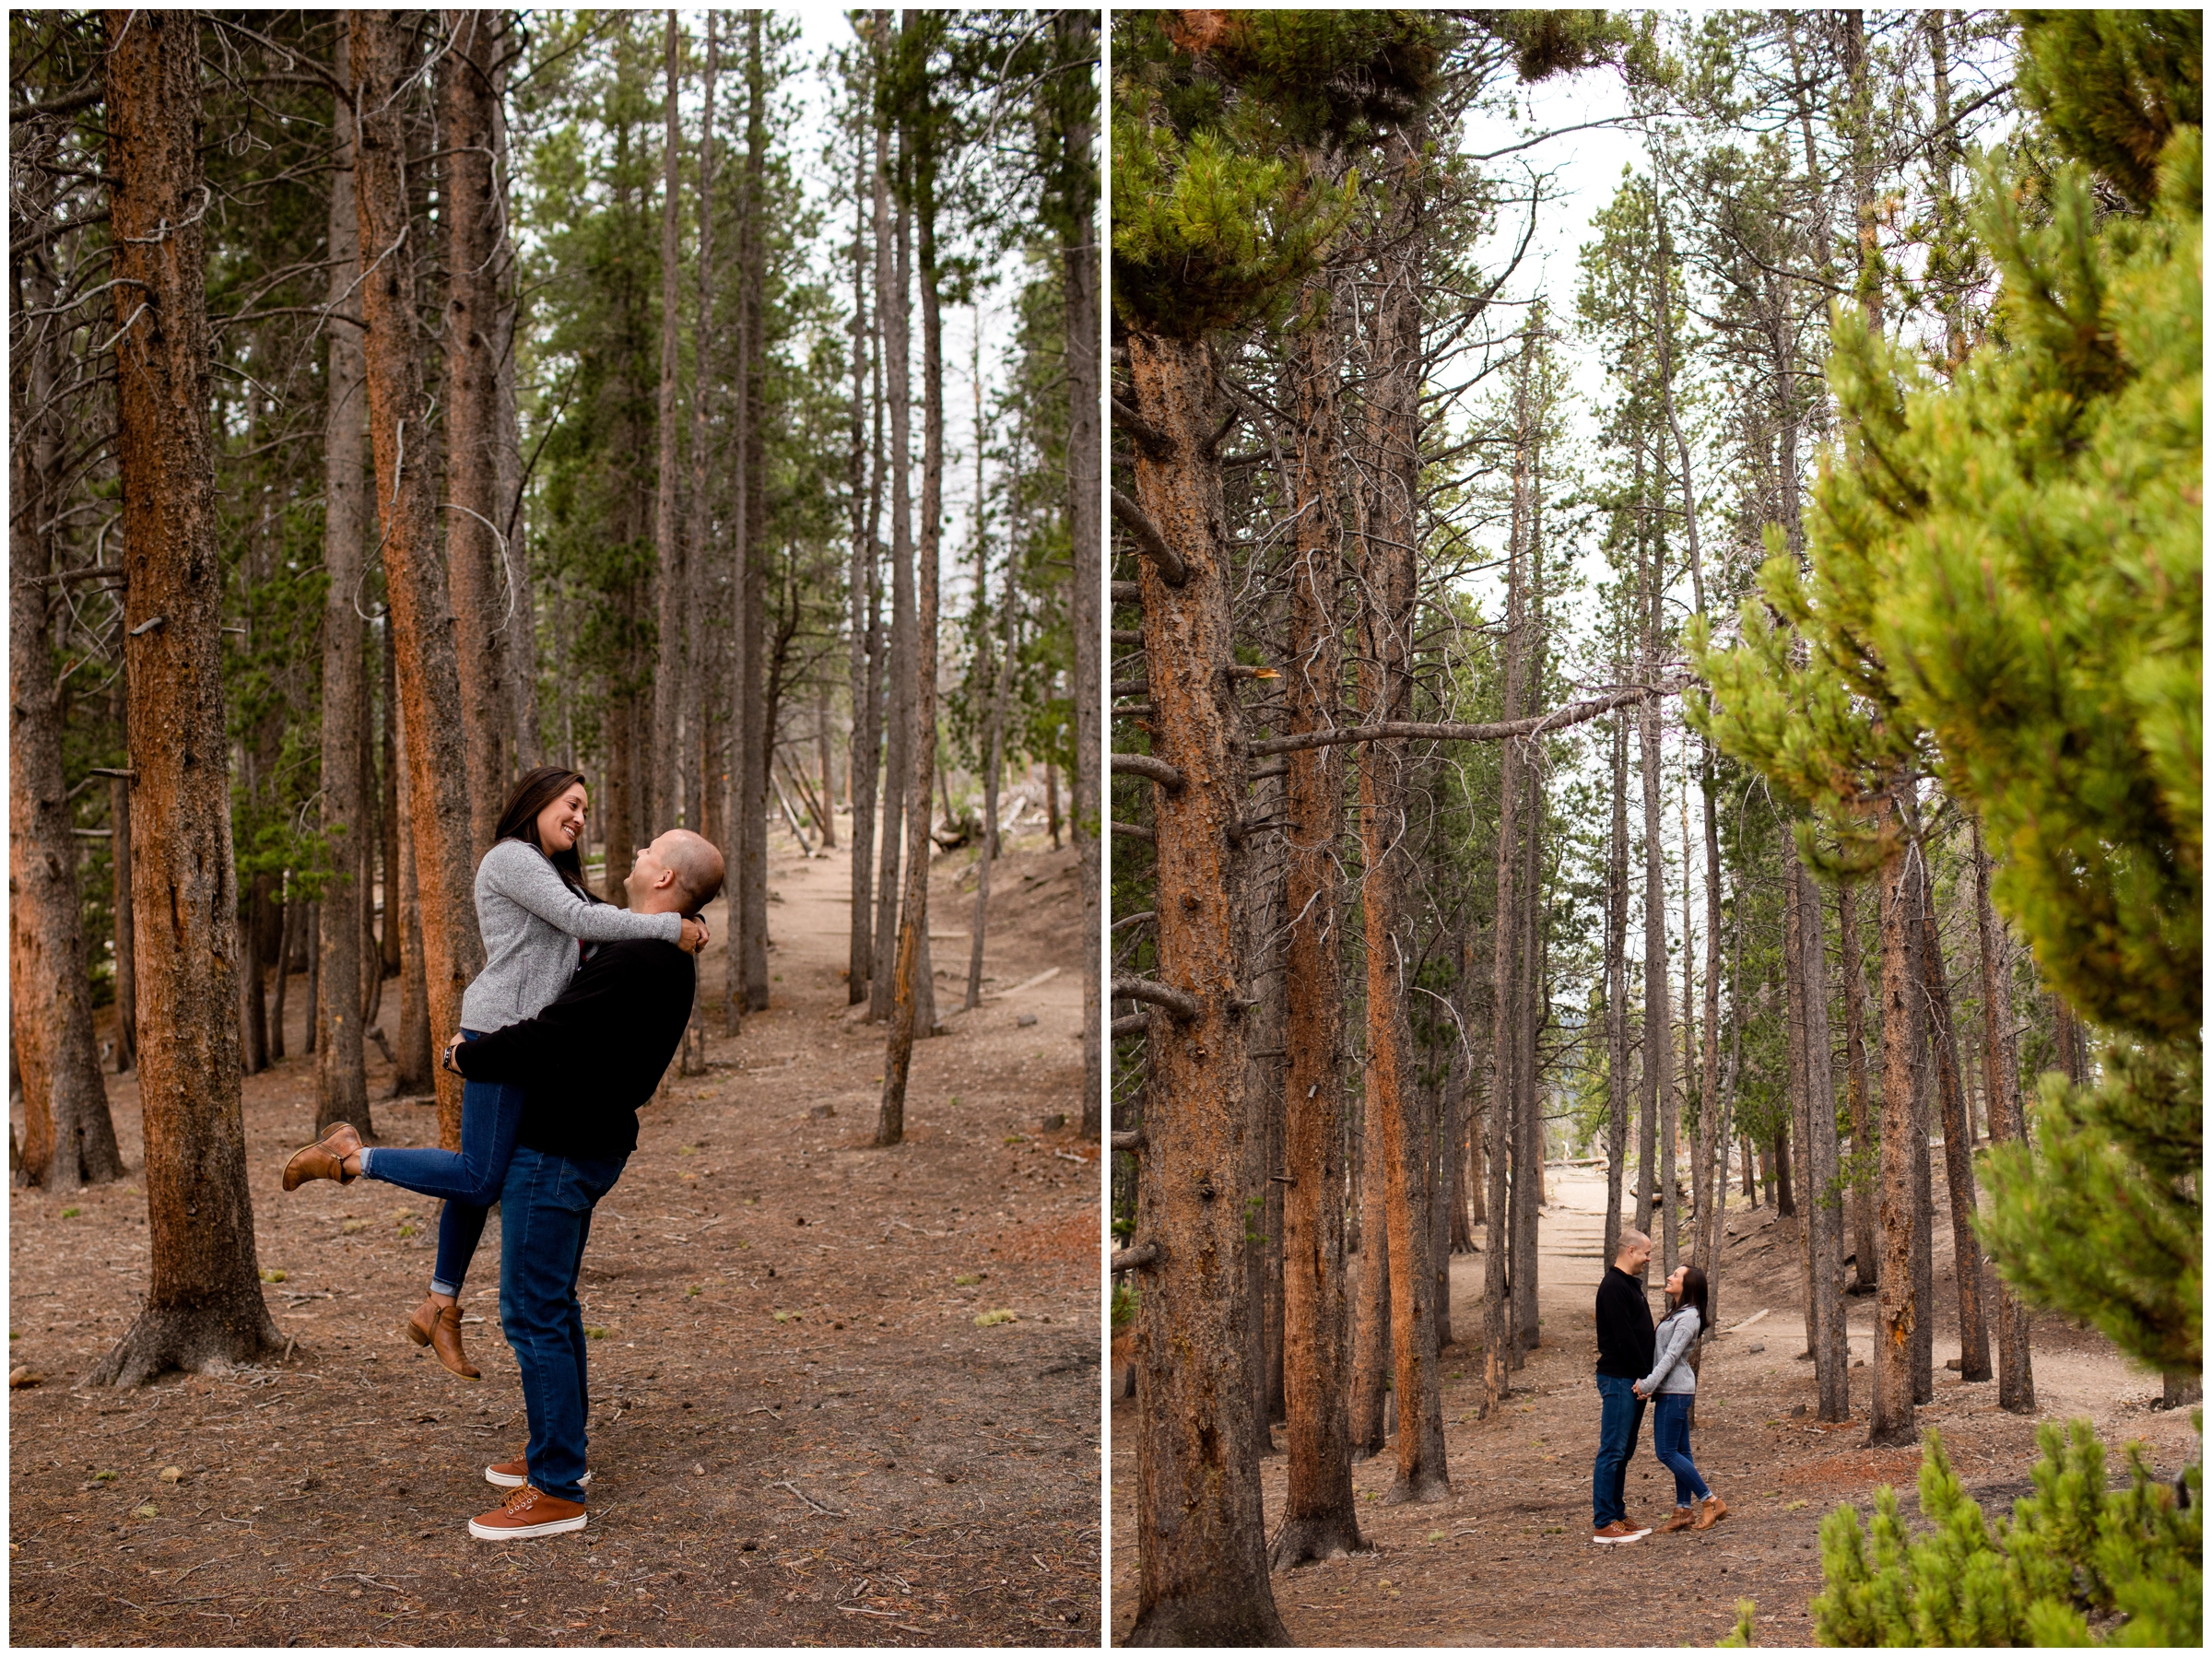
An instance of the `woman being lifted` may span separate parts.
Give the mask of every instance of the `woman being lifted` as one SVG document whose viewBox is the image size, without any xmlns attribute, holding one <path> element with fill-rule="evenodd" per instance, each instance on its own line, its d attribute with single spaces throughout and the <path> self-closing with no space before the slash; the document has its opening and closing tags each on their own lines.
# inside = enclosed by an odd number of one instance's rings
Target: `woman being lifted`
<svg viewBox="0 0 2212 1657">
<path fill-rule="evenodd" d="M 572 770 L 544 765 L 519 780 L 497 825 L 495 841 L 476 872 L 474 898 L 488 958 L 484 970 L 466 987 L 462 1006 L 462 1038 L 469 1040 L 536 1015 L 562 993 L 590 944 L 659 937 L 696 953 L 708 942 L 703 920 L 672 914 L 641 915 L 606 904 L 583 884 L 580 850 L 589 801 L 582 776 Z M 524 1090 L 516 1086 L 471 1081 L 465 1083 L 460 1151 L 365 1146 L 354 1127 L 342 1122 L 288 1158 L 281 1182 L 288 1193 L 308 1180 L 331 1179 L 345 1183 L 363 1175 L 443 1201 L 435 1266 L 427 1296 L 403 1330 L 416 1345 L 430 1346 L 444 1368 L 465 1379 L 480 1378 L 463 1352 L 457 1299 L 490 1206 L 502 1188 L 519 1125 Z"/>
</svg>

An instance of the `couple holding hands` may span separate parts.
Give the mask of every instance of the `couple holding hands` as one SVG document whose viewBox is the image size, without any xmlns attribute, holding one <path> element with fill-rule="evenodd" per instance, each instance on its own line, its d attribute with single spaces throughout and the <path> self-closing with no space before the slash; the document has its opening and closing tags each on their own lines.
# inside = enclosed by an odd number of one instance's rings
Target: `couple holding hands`
<svg viewBox="0 0 2212 1657">
<path fill-rule="evenodd" d="M 459 1377 L 480 1378 L 463 1350 L 457 1298 L 493 1202 L 502 1208 L 500 1322 L 518 1364 L 530 1431 L 523 1455 L 485 1468 L 487 1480 L 512 1492 L 501 1506 L 469 1522 L 471 1535 L 497 1542 L 577 1530 L 586 1525 L 586 1345 L 576 1286 L 594 1206 L 616 1183 L 637 1143 L 637 1110 L 653 1096 L 693 1009 L 697 957 L 709 937 L 699 913 L 721 888 L 725 866 L 720 851 L 698 834 L 672 828 L 641 850 L 626 880 L 627 910 L 606 903 L 585 887 L 579 852 L 589 798 L 581 774 L 559 767 L 537 767 L 516 783 L 473 886 L 488 964 L 464 994 L 461 1028 L 441 1052 L 441 1064 L 465 1077 L 461 1150 L 365 1146 L 354 1127 L 342 1122 L 288 1159 L 282 1179 L 288 1193 L 308 1180 L 371 1178 L 444 1202 L 429 1296 L 406 1322 L 405 1333 Z"/>
</svg>

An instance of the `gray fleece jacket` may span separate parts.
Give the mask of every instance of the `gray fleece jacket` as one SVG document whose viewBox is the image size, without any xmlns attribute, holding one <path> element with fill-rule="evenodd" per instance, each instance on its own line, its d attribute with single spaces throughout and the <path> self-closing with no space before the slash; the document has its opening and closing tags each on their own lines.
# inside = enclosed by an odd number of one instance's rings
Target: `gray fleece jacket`
<svg viewBox="0 0 2212 1657">
<path fill-rule="evenodd" d="M 1654 1356 L 1653 1371 L 1635 1385 L 1647 1397 L 1661 1393 L 1695 1393 L 1697 1375 L 1688 1361 L 1689 1351 L 1700 1332 L 1701 1321 L 1695 1306 L 1683 1306 L 1667 1314 L 1654 1331 Z"/>
<path fill-rule="evenodd" d="M 682 916 L 672 913 L 644 915 L 584 899 L 571 889 L 542 852 L 519 840 L 505 840 L 495 844 L 482 858 L 474 883 L 474 898 L 488 958 L 484 970 L 466 987 L 462 1006 L 462 1025 L 484 1034 L 535 1017 L 562 993 L 579 964 L 578 942 L 601 943 L 629 939 L 681 940 Z"/>
</svg>

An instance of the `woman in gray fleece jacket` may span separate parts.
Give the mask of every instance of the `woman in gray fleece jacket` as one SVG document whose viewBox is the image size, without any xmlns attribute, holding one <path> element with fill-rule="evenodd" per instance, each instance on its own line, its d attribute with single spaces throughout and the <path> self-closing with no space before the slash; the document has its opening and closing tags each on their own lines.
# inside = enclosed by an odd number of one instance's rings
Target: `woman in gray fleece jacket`
<svg viewBox="0 0 2212 1657">
<path fill-rule="evenodd" d="M 1700 1268 L 1684 1263 L 1677 1268 L 1665 1286 L 1675 1305 L 1654 1331 L 1654 1357 L 1651 1373 L 1633 1384 L 1638 1397 L 1656 1398 L 1653 1433 L 1654 1452 L 1675 1475 L 1677 1500 L 1673 1517 L 1658 1528 L 1664 1533 L 1690 1528 L 1704 1530 L 1728 1514 L 1724 1503 L 1710 1490 L 1692 1461 L 1689 1446 L 1689 1417 L 1698 1379 L 1689 1358 L 1706 1322 L 1707 1281 Z"/>
<path fill-rule="evenodd" d="M 478 865 L 473 892 L 488 963 L 464 993 L 461 1035 L 468 1040 L 535 1016 L 565 990 L 586 944 L 657 937 L 697 952 L 708 938 L 703 921 L 671 914 L 641 915 L 605 903 L 584 886 L 578 847 L 589 802 L 582 777 L 572 770 L 538 766 L 519 780 L 496 827 L 495 842 Z M 517 1086 L 472 1081 L 465 1083 L 461 1150 L 364 1147 L 351 1124 L 339 1123 L 288 1163 L 283 1184 L 288 1192 L 305 1179 L 327 1177 L 345 1182 L 362 1175 L 443 1200 L 436 1263 L 427 1299 L 407 1322 L 405 1332 L 416 1344 L 432 1346 L 443 1366 L 467 1379 L 479 1378 L 461 1349 L 457 1298 L 490 1206 L 502 1187 L 520 1121 L 524 1091 Z"/>
</svg>

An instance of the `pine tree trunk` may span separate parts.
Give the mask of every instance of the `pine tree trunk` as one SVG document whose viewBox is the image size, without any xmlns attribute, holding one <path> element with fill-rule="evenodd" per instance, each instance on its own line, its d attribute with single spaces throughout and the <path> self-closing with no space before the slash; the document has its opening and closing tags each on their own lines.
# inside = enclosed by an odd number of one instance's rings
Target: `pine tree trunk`
<svg viewBox="0 0 2212 1657">
<path fill-rule="evenodd" d="M 1843 1289 L 1843 1216 L 1837 1192 L 1839 1169 L 1827 973 L 1819 890 L 1809 872 L 1792 856 L 1799 892 L 1800 955 L 1806 1019 L 1807 1119 L 1804 1146 L 1808 1192 L 1806 1230 L 1813 1319 L 1811 1331 L 1820 1420 L 1832 1422 L 1849 1419 L 1849 1350 Z"/>
<path fill-rule="evenodd" d="M 1858 1171 L 1850 1185 L 1853 1228 L 1853 1244 L 1856 1265 L 1854 1294 L 1872 1293 L 1879 1278 L 1875 1228 L 1873 1164 L 1868 1154 L 1874 1144 L 1874 1124 L 1870 1117 L 1865 1040 L 1865 990 L 1857 905 L 1858 882 L 1846 877 L 1838 887 L 1838 906 L 1846 1020 L 1847 1072 L 1853 1162 Z"/>
<path fill-rule="evenodd" d="M 1070 409 L 1065 442 L 1071 565 L 1069 594 L 1075 746 L 1070 828 L 1078 857 L 1083 938 L 1100 937 L 1102 881 L 1100 846 L 1104 831 L 1100 766 L 1103 750 L 1100 605 L 1102 590 L 1100 282 L 1097 243 L 1099 170 L 1094 153 L 1099 93 L 1089 66 L 1098 61 L 1099 13 L 1063 9 L 1053 14 L 1060 61 L 1084 69 L 1058 77 L 1067 113 L 1058 123 L 1065 187 L 1059 228 Z M 1100 1136 L 1103 1086 L 1100 949 L 1093 944 L 1085 948 L 1082 1047 L 1084 1063 L 1082 1134 L 1094 1142 Z M 1046 772 L 1053 845 L 1059 844 L 1059 816 L 1049 760 Z"/>
<path fill-rule="evenodd" d="M 241 891 L 238 923 L 240 929 L 240 970 L 238 981 L 241 1075 L 258 1075 L 268 1067 L 268 1054 L 263 958 L 260 942 L 266 876 L 250 877 Z M 243 793 L 250 799 L 254 793 L 253 764 L 250 753 L 243 761 L 248 781 Z"/>
<path fill-rule="evenodd" d="M 86 1378 L 88 1384 L 136 1386 L 171 1368 L 193 1370 L 254 1361 L 279 1341 L 260 1290 L 246 1169 L 235 1011 L 238 946 L 219 626 L 222 594 L 209 410 L 210 343 L 205 307 L 197 19 L 184 13 L 136 11 L 109 15 L 105 110 L 119 352 L 134 371 L 119 376 L 116 391 L 126 595 L 123 632 L 135 759 L 134 894 L 144 1021 L 139 1057 L 152 1281 L 131 1329 Z"/>
<path fill-rule="evenodd" d="M 1990 883 L 1993 872 L 1978 817 L 1971 820 L 1971 847 L 1976 876 L 1976 911 L 1983 1013 L 1983 1021 L 1984 1085 L 1992 1143 L 2017 1143 L 2024 1137 L 2011 1024 L 2012 993 L 2009 942 L 1991 899 Z M 1994 1319 L 1997 1334 L 1999 1408 L 2017 1414 L 2032 1414 L 2036 1408 L 2028 1312 L 1999 1273 L 1994 1281 Z"/>
<path fill-rule="evenodd" d="M 865 417 L 869 408 L 868 370 L 873 329 L 867 304 L 866 211 L 871 185 L 871 169 L 865 132 L 856 148 L 853 278 L 851 450 L 849 470 L 852 545 L 849 581 L 849 669 L 852 717 L 847 774 L 852 807 L 849 869 L 848 1005 L 866 1001 L 873 969 L 872 907 L 879 734 L 871 669 L 873 640 L 868 619 L 875 576 L 875 542 L 881 486 L 881 463 L 870 473 Z M 880 399 L 876 399 L 875 422 L 880 434 Z"/>
<path fill-rule="evenodd" d="M 1644 994 L 1642 1102 L 1646 1155 L 1639 1188 L 1638 1228 L 1649 1234 L 1652 1200 L 1649 1154 L 1654 1119 L 1671 1104 L 1674 1081 L 1666 945 L 1665 865 L 1662 822 L 1660 700 L 1654 696 L 1640 703 L 1641 774 L 1645 857 L 1643 981 Z M 1664 578 L 1661 546 L 1652 545 L 1646 554 L 1643 631 L 1640 669 L 1646 683 L 1656 683 Z M 1668 1247 L 1673 1247 L 1674 1201 L 1671 1153 L 1660 1171 L 1670 1183 L 1665 1193 Z"/>
<path fill-rule="evenodd" d="M 1359 769 L 1366 917 L 1367 1061 L 1371 1108 L 1380 1108 L 1386 1182 L 1398 1467 L 1385 1504 L 1449 1500 L 1433 1302 L 1436 1290 L 1430 1257 L 1428 1168 L 1432 1133 L 1415 1071 L 1407 1008 L 1414 948 L 1406 910 L 1410 850 L 1405 760 L 1400 744 L 1370 744 Z M 1369 383 L 1370 434 L 1377 479 L 1366 533 L 1359 538 L 1363 647 L 1358 673 L 1366 721 L 1379 724 L 1410 718 L 1415 604 L 1420 370 L 1419 245 L 1423 231 L 1413 217 L 1415 154 L 1402 138 L 1392 146 L 1391 163 L 1404 174 L 1400 250 L 1382 273 L 1385 288 L 1374 320 L 1380 356 Z"/>
<path fill-rule="evenodd" d="M 1933 1203 L 1932 1159 L 1928 1144 L 1935 1082 L 1935 1064 L 1924 1001 L 1924 971 L 1919 915 L 1924 901 L 1924 861 L 1915 852 L 1909 852 L 1904 898 L 1907 907 L 1903 919 L 1912 1007 L 1912 1043 L 1913 1125 L 1911 1142 L 1913 1197 L 1912 1264 L 1914 1297 L 1919 1314 L 1913 1332 L 1914 1397 L 1916 1404 L 1929 1404 L 1934 1398 L 1933 1336 L 1934 1333 Z M 1913 819 L 1916 785 L 1907 784 L 1906 821 Z"/>
<path fill-rule="evenodd" d="M 738 269 L 735 364 L 728 383 L 735 388 L 730 464 L 734 490 L 730 520 L 734 527 L 728 640 L 728 759 L 725 776 L 725 910 L 729 934 L 724 948 L 722 1024 L 725 1038 L 738 1036 L 749 1004 L 746 990 L 748 933 L 755 923 L 747 899 L 747 869 L 753 828 L 747 814 L 748 784 L 756 754 L 752 664 L 758 656 L 747 626 L 747 574 L 752 542 L 749 534 L 752 474 L 748 456 L 756 440 L 756 406 L 747 390 L 754 379 L 752 311 L 759 299 L 751 285 L 752 243 L 761 233 L 761 197 L 748 147 L 747 168 L 739 195 Z"/>
<path fill-rule="evenodd" d="M 670 9 L 665 15 L 660 355 L 656 423 L 658 443 L 654 528 L 656 560 L 656 648 L 647 831 L 654 835 L 674 823 L 681 804 L 680 716 L 685 700 L 688 574 L 678 499 L 680 430 L 677 405 L 680 373 L 681 159 L 683 143 L 677 111 L 682 52 L 677 13 Z M 704 513 L 703 502 L 694 501 L 694 514 Z"/>
<path fill-rule="evenodd" d="M 884 1081 L 875 1143 L 879 1147 L 902 1141 L 905 1096 L 915 1038 L 934 1034 L 934 995 L 927 946 L 932 781 L 936 766 L 936 696 L 938 588 L 943 466 L 943 375 L 935 195 L 935 155 L 925 150 L 914 169 L 923 344 L 924 454 L 912 640 L 906 864 Z M 911 12 L 903 28 L 917 27 Z"/>
<path fill-rule="evenodd" d="M 1628 986 L 1625 948 L 1629 914 L 1629 845 L 1627 806 L 1627 768 L 1629 713 L 1622 711 L 1612 720 L 1610 800 L 1611 814 L 1606 916 L 1606 977 L 1608 1114 L 1607 1122 L 1607 1197 L 1602 1263 L 1608 1265 L 1619 1254 L 1621 1210 L 1626 1169 L 1630 1094 L 1628 1024 Z"/>
<path fill-rule="evenodd" d="M 365 559 L 367 429 L 364 350 L 359 329 L 335 319 L 326 327 L 329 347 L 324 430 L 324 562 L 328 579 L 324 614 L 321 800 L 323 831 L 332 839 L 336 869 L 323 891 L 320 918 L 324 975 L 318 1002 L 316 1135 L 343 1120 L 368 1137 L 372 1132 L 365 1074 L 361 932 L 372 843 L 359 758 L 368 736 L 359 721 L 364 687 L 363 636 L 355 607 Z M 326 255 L 331 262 L 326 303 L 335 312 L 352 303 L 359 275 L 359 217 L 354 196 L 352 105 L 345 97 L 333 100 L 333 135 L 337 154 L 330 189 Z M 336 74 L 348 78 L 347 41 L 341 30 L 336 42 Z"/>
<path fill-rule="evenodd" d="M 276 961 L 276 973 L 270 1027 L 270 1055 L 273 1063 L 286 1058 L 285 1030 L 288 986 L 293 951 L 300 934 L 300 928 L 304 906 L 296 895 L 282 904 L 283 923 Z"/>
<path fill-rule="evenodd" d="M 1946 1172 L 1950 1205 L 1960 1331 L 1962 1383 L 1991 1379 L 1989 1335 L 1983 1304 L 1983 1258 L 1972 1224 L 1978 1206 L 1972 1160 L 1972 1137 L 1959 1055 L 1947 974 L 1941 957 L 1940 937 L 1929 882 L 1920 882 L 1921 981 L 1929 1012 L 1944 1132 Z"/>
<path fill-rule="evenodd" d="M 1915 1119 L 1912 1025 L 1913 987 L 1907 942 L 1911 908 L 1905 852 L 1893 840 L 1879 871 L 1879 922 L 1881 948 L 1882 1075 L 1879 1216 L 1882 1256 L 1877 1281 L 1877 1311 L 1869 1445 L 1906 1446 L 1916 1443 L 1912 1351 L 1915 1325 L 1924 1314 L 1924 1303 L 1918 1300 L 1912 1265 L 1914 1216 L 1912 1140 Z M 1897 833 L 1897 808 L 1893 800 L 1884 800 L 1877 828 Z"/>
<path fill-rule="evenodd" d="M 506 216 L 493 165 L 499 100 L 494 66 L 508 49 L 502 10 L 456 9 L 441 13 L 443 47 L 435 66 L 441 148 L 439 209 L 447 295 L 442 334 L 445 502 L 443 523 L 466 779 L 469 869 L 490 848 L 510 775 L 504 736 L 512 716 L 506 654 L 517 629 L 506 625 L 508 548 L 501 546 L 506 505 L 499 490 L 500 257 Z"/>
<path fill-rule="evenodd" d="M 399 804 L 402 780 L 397 737 L 399 705 L 396 685 L 396 655 L 388 605 L 382 611 L 377 633 L 380 643 L 381 766 L 380 839 L 384 908 L 379 947 L 382 978 L 399 975 L 402 964 L 401 917 L 398 895 L 403 886 L 401 867 L 404 814 Z M 366 368 L 364 359 L 363 405 L 366 412 Z"/>
<path fill-rule="evenodd" d="M 747 12 L 747 234 L 743 276 L 747 359 L 739 392 L 747 405 L 746 490 L 742 526 L 741 578 L 742 707 L 745 732 L 739 876 L 734 887 L 743 909 L 741 946 L 745 1008 L 756 1012 L 769 1006 L 767 892 L 768 781 L 776 732 L 766 689 L 767 477 L 764 426 L 767 230 L 764 176 L 767 145 L 763 13 Z"/>
<path fill-rule="evenodd" d="M 394 1056 L 394 1098 L 415 1096 L 434 1086 L 425 960 L 414 835 L 401 836 L 398 908 L 401 958 L 399 1021 Z M 412 783 L 406 755 L 408 737 L 404 707 L 395 703 L 395 742 L 399 758 L 396 810 L 403 818 L 411 818 Z"/>
<path fill-rule="evenodd" d="M 926 825 L 928 792 L 924 789 L 917 804 L 910 786 L 914 612 L 910 467 L 911 452 L 909 207 L 901 199 L 890 222 L 885 218 L 883 186 L 877 194 L 879 313 L 882 317 L 890 423 L 892 604 L 885 783 L 875 950 L 879 974 L 871 983 L 870 1017 L 888 1020 L 896 996 L 891 970 L 896 946 L 900 865 L 908 815 L 917 811 Z M 886 139 L 878 135 L 879 178 L 886 159 Z"/>
<path fill-rule="evenodd" d="M 111 801 L 113 932 L 116 1007 L 116 1073 L 128 1074 L 136 1068 L 136 1008 L 135 929 L 132 902 L 132 848 L 130 831 L 129 778 L 116 778 L 111 787 Z M 127 726 L 124 695 L 119 684 L 114 699 L 124 753 L 128 754 Z"/>
<path fill-rule="evenodd" d="M 1371 1081 L 1364 1080 L 1359 1122 L 1359 1177 L 1357 1195 L 1359 1217 L 1359 1275 L 1355 1305 L 1348 1427 L 1351 1461 L 1359 1462 L 1382 1453 L 1387 1443 L 1384 1415 L 1386 1373 L 1393 1342 L 1386 1184 L 1387 1148 L 1381 1133 L 1381 1114 Z"/>
<path fill-rule="evenodd" d="M 30 279 L 11 284 L 11 448 L 13 495 L 9 538 L 9 987 L 11 1045 L 23 1087 L 24 1128 L 20 1171 L 26 1183 L 64 1190 L 115 1179 L 122 1171 L 95 1040 L 73 814 L 65 770 L 65 712 L 53 649 L 53 523 L 57 513 L 53 478 L 60 456 L 53 393 L 55 319 L 41 319 L 33 336 L 23 310 L 51 305 L 53 284 L 40 263 Z M 120 871 L 129 865 L 128 830 L 113 845 Z M 197 305 L 201 279 L 196 267 L 189 277 L 189 300 Z M 215 753 L 225 751 L 218 691 Z M 132 299 L 118 322 L 148 295 L 125 287 Z M 151 133 L 153 161 L 166 146 Z M 143 190 L 157 182 L 133 180 Z M 205 391 L 204 367 L 195 382 Z"/>
<path fill-rule="evenodd" d="M 404 85 L 415 69 L 413 39 L 394 13 L 360 10 L 350 15 L 351 69 L 360 119 L 356 179 L 361 252 L 378 274 L 362 286 L 371 431 L 399 692 L 406 721 L 411 813 L 428 1012 L 438 1040 L 459 1028 L 461 993 L 485 963 L 473 901 L 471 795 L 453 611 L 434 534 L 423 341 L 412 300 L 416 283 L 406 182 L 405 127 L 398 105 Z M 441 1145 L 459 1146 L 461 1094 L 458 1075 L 435 1071 Z"/>
<path fill-rule="evenodd" d="M 537 697 L 536 605 L 525 516 L 515 345 L 520 316 L 517 267 L 509 205 L 502 194 L 495 267 L 497 273 L 494 347 L 496 369 L 495 516 L 506 541 L 507 577 L 512 586 L 512 613 L 502 628 L 503 675 L 511 692 L 504 728 L 513 767 L 518 773 L 546 761 Z M 500 187 L 512 178 L 512 155 L 505 102 L 509 56 L 501 52 L 492 65 L 493 179 Z M 513 41 L 512 13 L 503 16 L 499 29 L 502 45 Z"/>
<path fill-rule="evenodd" d="M 1157 1251 L 1137 1311 L 1139 1418 L 1136 1433 L 1137 1610 L 1130 1644 L 1275 1644 L 1287 1640 L 1268 1581 L 1247 1345 L 1246 1197 L 1258 1197 L 1265 1176 L 1244 1093 L 1246 1040 L 1233 1005 L 1245 994 L 1234 903 L 1242 891 L 1242 842 L 1226 832 L 1240 818 L 1244 769 L 1231 749 L 1240 720 L 1225 666 L 1231 659 L 1230 568 L 1218 462 L 1206 450 L 1222 411 L 1206 346 L 1133 332 L 1127 345 L 1135 412 L 1161 443 L 1135 461 L 1135 500 L 1184 565 L 1185 583 L 1173 588 L 1147 558 L 1139 580 L 1156 757 L 1175 769 L 1181 785 L 1157 784 L 1155 860 L 1159 982 L 1194 1000 L 1195 1017 L 1152 1012 L 1147 1054 L 1152 1079 L 1144 1129 L 1149 1178 L 1139 1181 L 1135 1245 Z"/>
<path fill-rule="evenodd" d="M 1001 634 L 993 701 L 987 723 L 985 768 L 983 839 L 978 868 L 978 886 L 972 923 L 968 987 L 963 1007 L 972 1009 L 980 1005 L 992 868 L 998 852 L 999 776 L 1004 761 L 1004 733 L 1011 685 L 1018 545 L 1010 535 L 1001 616 Z M 982 572 L 979 566 L 979 593 Z"/>
<path fill-rule="evenodd" d="M 1350 1474 L 1351 1440 L 1345 1377 L 1347 1313 L 1342 1068 L 1338 1057 L 1343 1020 L 1337 849 L 1342 831 L 1343 749 L 1328 746 L 1295 752 L 1287 758 L 1284 907 L 1289 921 L 1283 949 L 1285 1173 L 1283 1228 L 1285 1393 L 1288 1468 L 1284 1510 L 1268 1558 L 1275 1570 L 1363 1549 Z M 1342 676 L 1336 597 L 1342 576 L 1340 546 L 1337 351 L 1334 330 L 1317 326 L 1292 340 L 1298 426 L 1293 488 L 1299 508 L 1289 592 L 1285 729 L 1322 729 L 1336 723 Z"/>
</svg>

